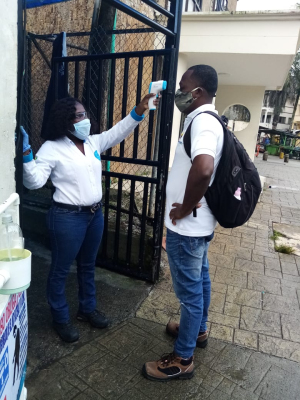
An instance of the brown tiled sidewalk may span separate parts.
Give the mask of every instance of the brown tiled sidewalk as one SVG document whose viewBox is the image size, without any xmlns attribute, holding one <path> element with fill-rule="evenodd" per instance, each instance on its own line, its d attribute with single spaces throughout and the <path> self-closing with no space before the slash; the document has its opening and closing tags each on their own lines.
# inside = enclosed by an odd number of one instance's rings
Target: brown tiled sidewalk
<svg viewBox="0 0 300 400">
<path fill-rule="evenodd" d="M 204 400 L 299 400 L 299 393 L 300 369 L 297 363 L 259 353 L 249 349 L 245 349 L 211 338 L 207 349 L 196 349 L 195 356 L 196 369 L 194 378 L 189 381 L 176 381 L 165 383 L 153 382 L 146 379 L 141 375 L 141 367 L 145 361 L 159 358 L 163 352 L 172 350 L 172 342 L 165 333 L 165 327 L 160 324 L 138 318 L 134 318 L 109 331 L 103 336 L 85 345 L 72 354 L 31 376 L 27 382 L 30 400 L 58 400 L 62 399 L 91 400 L 115 399 L 128 400 L 160 399 L 165 400 Z"/>
<path fill-rule="evenodd" d="M 277 157 L 269 157 L 269 161 L 256 160 L 259 172 L 267 178 L 268 185 L 278 186 L 272 189 L 265 189 L 262 198 L 251 219 L 245 226 L 234 229 L 225 229 L 218 227 L 209 251 L 210 273 L 212 284 L 212 296 L 209 317 L 210 338 L 220 339 L 266 353 L 300 362 L 300 257 L 276 253 L 274 249 L 274 243 L 271 239 L 273 223 L 282 223 L 296 226 L 300 226 L 300 161 L 291 161 L 286 165 Z M 138 311 L 137 316 L 165 324 L 171 319 L 179 321 L 179 304 L 173 292 L 166 254 L 164 254 L 164 278 L 154 289 Z"/>
<path fill-rule="evenodd" d="M 179 304 L 172 289 L 166 253 L 163 254 L 161 279 L 137 311 L 137 317 L 129 319 L 96 338 L 91 335 L 88 342 L 79 343 L 69 354 L 48 366 L 32 373 L 26 382 L 30 400 L 87 400 L 110 399 L 133 400 L 146 399 L 179 400 L 300 400 L 300 363 L 300 265 L 298 257 L 282 255 L 274 252 L 274 243 L 269 239 L 274 222 L 300 226 L 300 162 L 291 162 L 286 166 L 277 158 L 269 157 L 268 163 L 256 160 L 260 173 L 268 178 L 268 183 L 278 187 L 264 191 L 262 202 L 258 206 L 250 222 L 241 228 L 230 230 L 218 228 L 209 255 L 212 284 L 212 300 L 209 316 L 210 337 L 207 349 L 195 349 L 195 375 L 192 380 L 160 383 L 150 381 L 141 376 L 141 368 L 144 362 L 156 359 L 173 348 L 173 340 L 165 334 L 165 324 L 171 319 L 179 320 Z"/>
</svg>

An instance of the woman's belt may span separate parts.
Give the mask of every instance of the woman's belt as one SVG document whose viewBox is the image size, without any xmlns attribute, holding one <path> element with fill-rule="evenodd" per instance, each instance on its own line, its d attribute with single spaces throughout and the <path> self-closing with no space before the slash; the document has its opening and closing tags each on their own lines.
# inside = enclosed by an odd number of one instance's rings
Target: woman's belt
<svg viewBox="0 0 300 400">
<path fill-rule="evenodd" d="M 101 209 L 102 203 L 100 202 L 96 203 L 90 206 L 80 206 L 68 204 L 61 203 L 54 201 L 53 200 L 53 205 L 58 207 L 72 211 L 90 211 L 93 213 L 99 209 L 100 207 Z"/>
</svg>

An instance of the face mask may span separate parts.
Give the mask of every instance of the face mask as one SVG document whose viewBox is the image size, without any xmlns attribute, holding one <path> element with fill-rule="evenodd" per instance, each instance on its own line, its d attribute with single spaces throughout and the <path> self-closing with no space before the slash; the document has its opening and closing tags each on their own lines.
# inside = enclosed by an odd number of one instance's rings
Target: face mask
<svg viewBox="0 0 300 400">
<path fill-rule="evenodd" d="M 70 131 L 74 136 L 81 140 L 84 140 L 89 136 L 90 132 L 91 124 L 89 119 L 85 119 L 81 121 L 80 121 L 77 123 L 73 124 L 75 131 L 72 132 Z"/>
<path fill-rule="evenodd" d="M 182 112 L 183 112 L 197 99 L 192 97 L 192 92 L 198 89 L 198 87 L 189 92 L 183 92 L 179 90 L 176 91 L 175 98 L 175 104 L 181 113 Z"/>
</svg>

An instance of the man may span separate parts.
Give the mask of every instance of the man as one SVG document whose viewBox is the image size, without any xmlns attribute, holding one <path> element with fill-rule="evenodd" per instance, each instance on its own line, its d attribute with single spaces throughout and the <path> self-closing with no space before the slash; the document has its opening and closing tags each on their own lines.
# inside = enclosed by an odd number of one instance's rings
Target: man
<svg viewBox="0 0 300 400">
<path fill-rule="evenodd" d="M 256 157 L 258 157 L 260 150 L 260 139 L 257 139 L 256 148 L 256 155 L 255 153 Z"/>
<path fill-rule="evenodd" d="M 209 266 L 207 257 L 208 249 L 216 224 L 216 220 L 206 203 L 204 196 L 208 186 L 212 184 L 219 161 L 221 157 L 223 144 L 223 128 L 216 118 L 208 114 L 198 114 L 204 111 L 213 111 L 217 113 L 212 102 L 218 87 L 218 79 L 216 71 L 212 67 L 205 65 L 197 65 L 187 69 L 180 82 L 180 90 L 176 91 L 175 102 L 180 111 L 187 115 L 182 133 L 178 143 L 172 168 L 169 175 L 166 192 L 167 196 L 167 203 L 165 223 L 167 228 L 166 246 L 173 283 L 174 290 L 181 303 L 181 314 L 180 325 L 173 322 L 169 322 L 166 329 L 169 334 L 177 338 L 173 353 L 163 356 L 160 360 L 146 363 L 143 368 L 143 372 L 146 377 L 153 380 L 164 381 L 177 378 L 184 379 L 192 378 L 194 372 L 193 355 L 196 346 L 203 348 L 207 345 L 208 335 L 206 323 L 208 318 L 208 311 L 210 300 L 211 283 L 208 270 Z M 183 142 L 185 132 L 192 120 L 191 137 L 191 160 L 186 153 Z"/>
</svg>

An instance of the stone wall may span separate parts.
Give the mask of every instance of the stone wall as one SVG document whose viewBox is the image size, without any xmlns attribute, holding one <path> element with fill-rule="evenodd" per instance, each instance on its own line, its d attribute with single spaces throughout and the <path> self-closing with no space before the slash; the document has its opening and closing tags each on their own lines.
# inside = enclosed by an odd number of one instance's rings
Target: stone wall
<svg viewBox="0 0 300 400">
<path fill-rule="evenodd" d="M 89 31 L 91 27 L 92 18 L 94 6 L 94 0 L 70 0 L 72 1 L 63 2 L 30 9 L 27 10 L 27 31 L 37 34 L 47 34 L 58 33 L 62 31 L 71 32 L 80 32 Z"/>
</svg>

